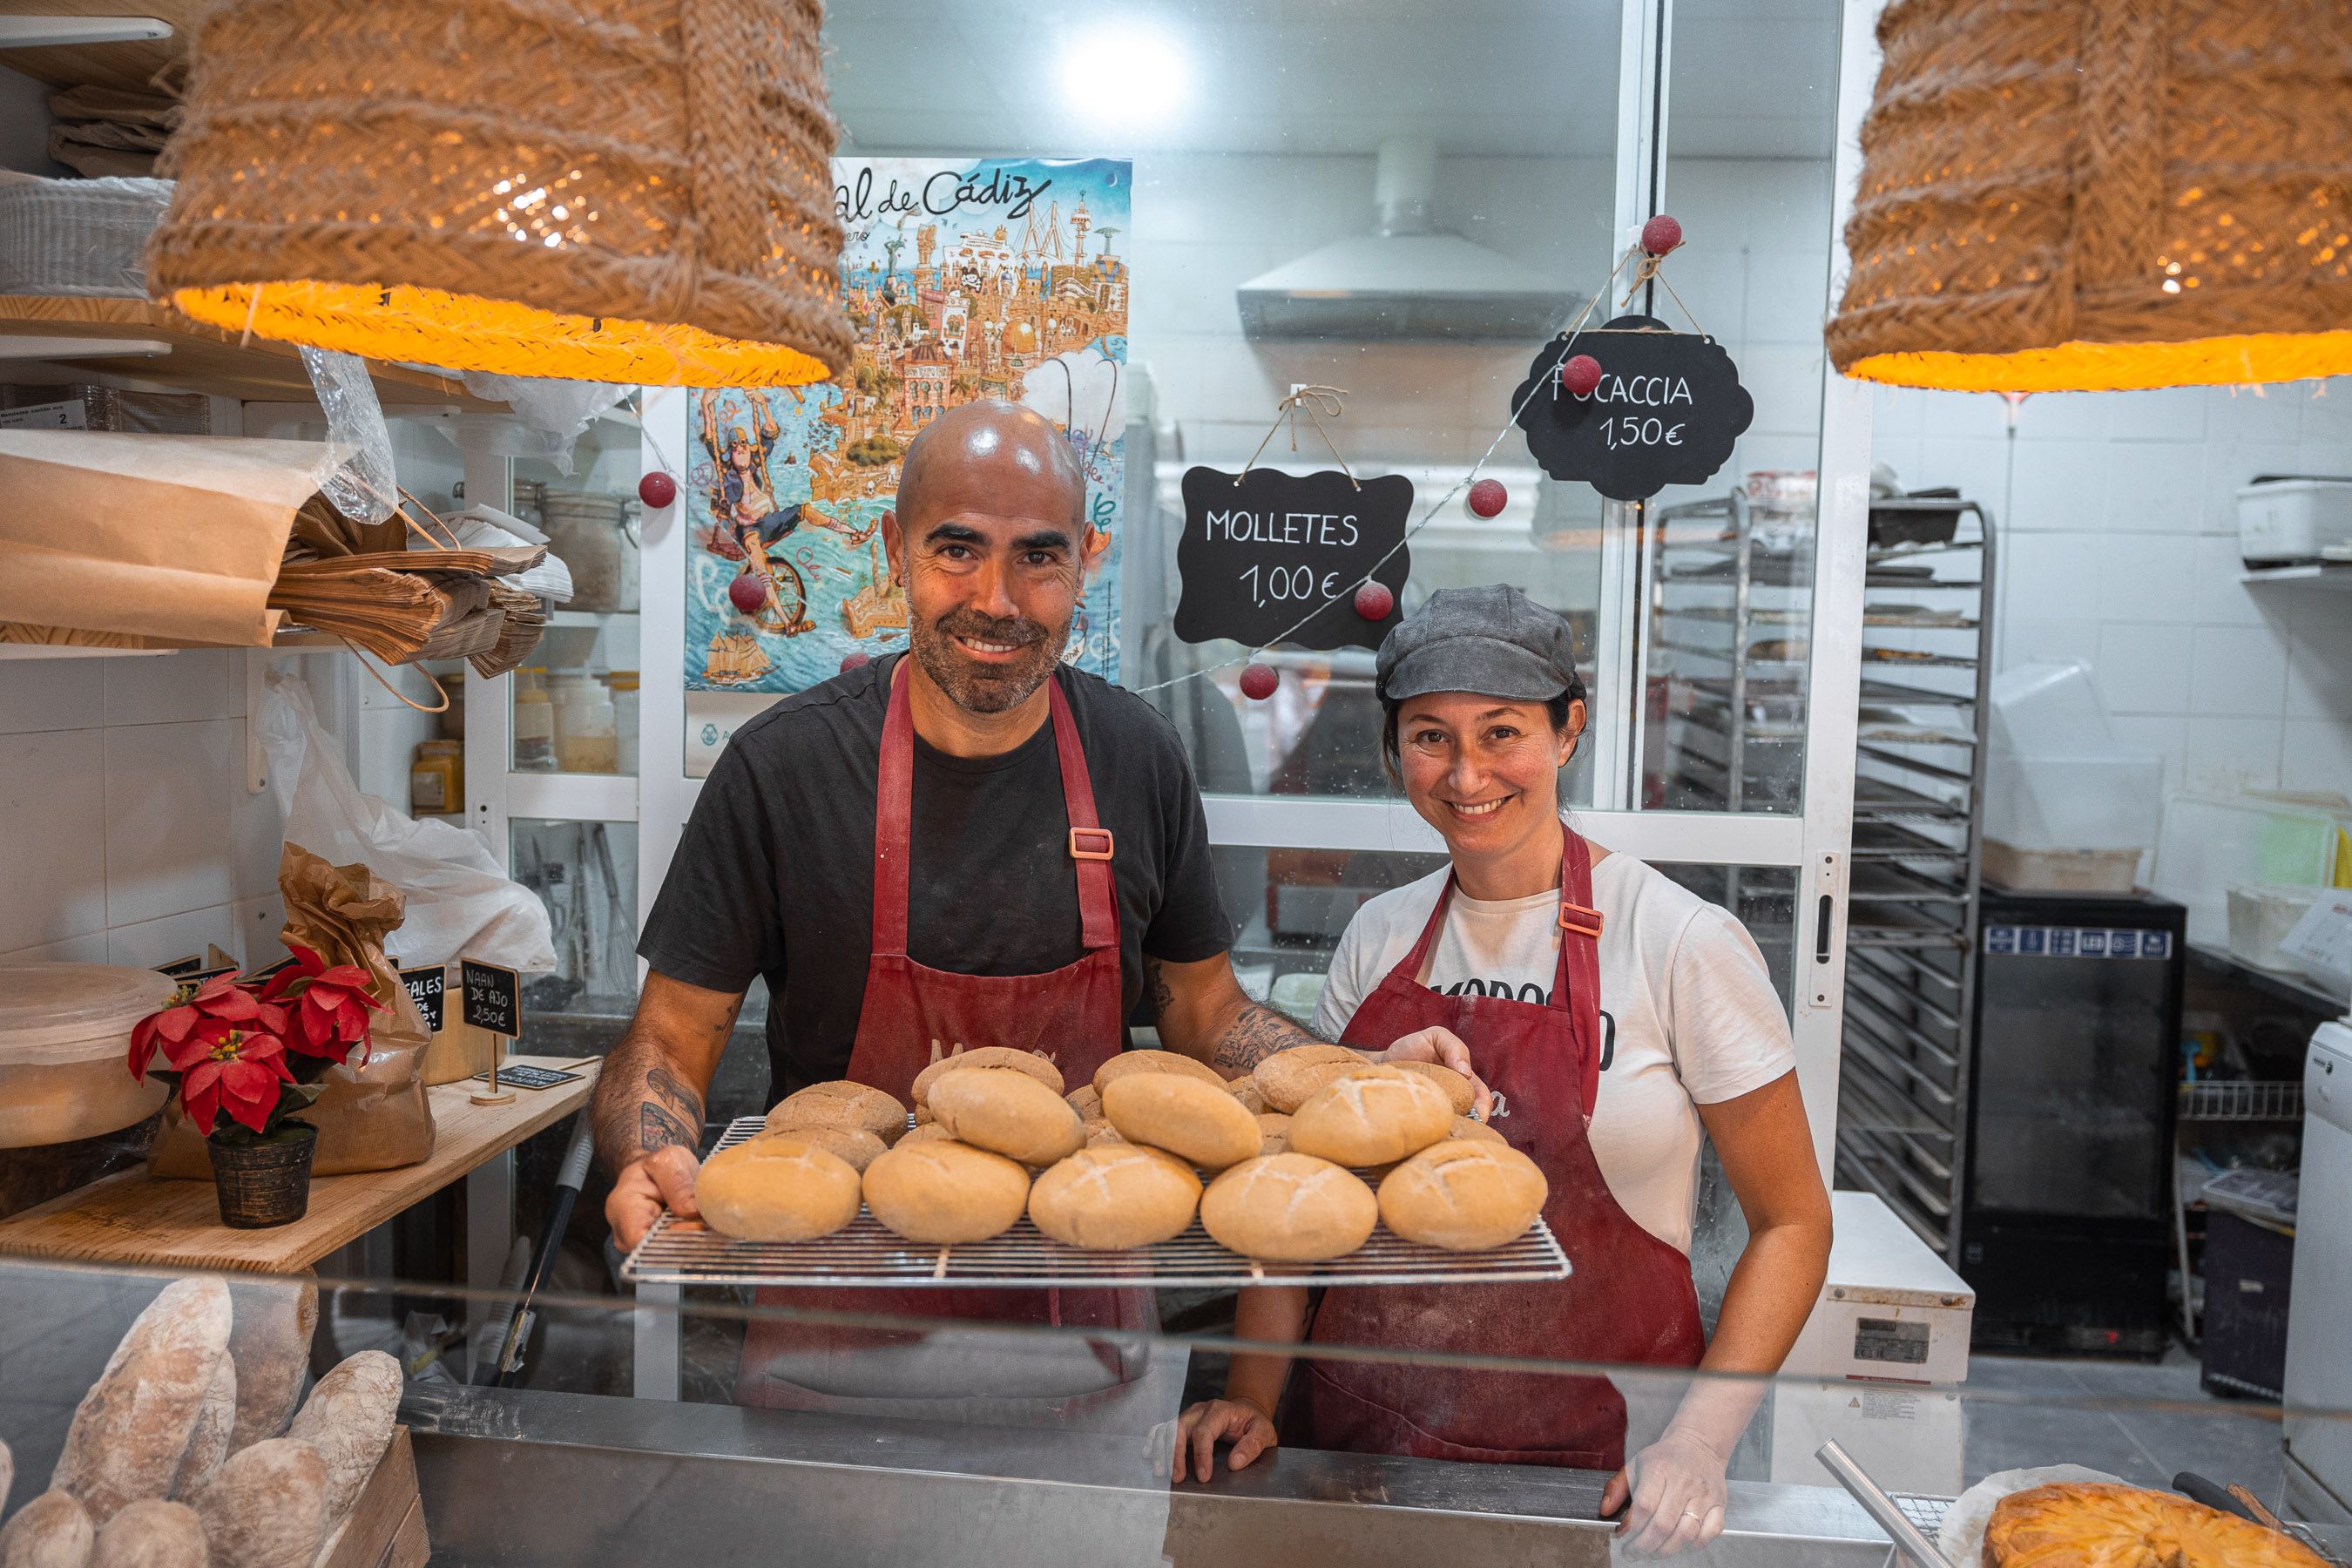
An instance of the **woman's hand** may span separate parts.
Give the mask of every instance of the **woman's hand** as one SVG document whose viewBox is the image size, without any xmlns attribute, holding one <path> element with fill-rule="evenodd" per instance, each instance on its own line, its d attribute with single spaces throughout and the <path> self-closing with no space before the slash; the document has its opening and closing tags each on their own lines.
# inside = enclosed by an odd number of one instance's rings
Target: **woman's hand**
<svg viewBox="0 0 2352 1568">
<path fill-rule="evenodd" d="M 1474 1118 L 1486 1121 L 1492 1104 L 1492 1093 L 1472 1068 L 1469 1050 L 1461 1039 L 1444 1026 L 1431 1026 L 1399 1038 L 1387 1050 L 1372 1054 L 1372 1059 L 1379 1062 L 1419 1061 L 1441 1064 L 1470 1079 L 1474 1086 Z"/>
<path fill-rule="evenodd" d="M 1171 1472 L 1174 1482 L 1187 1479 L 1187 1449 L 1192 1450 L 1192 1471 L 1195 1479 L 1205 1482 L 1213 1477 L 1214 1444 L 1221 1439 L 1231 1440 L 1228 1470 L 1240 1470 L 1279 1442 L 1270 1414 L 1254 1401 L 1238 1395 L 1202 1402 L 1186 1408 L 1173 1424 Z"/>
<path fill-rule="evenodd" d="M 1706 1545 L 1722 1531 L 1727 1493 L 1725 1461 L 1696 1436 L 1670 1429 L 1654 1444 L 1642 1450 L 1606 1485 L 1601 1507 L 1604 1518 L 1623 1507 L 1625 1513 L 1614 1534 L 1624 1539 L 1628 1556 L 1670 1556 Z"/>
</svg>

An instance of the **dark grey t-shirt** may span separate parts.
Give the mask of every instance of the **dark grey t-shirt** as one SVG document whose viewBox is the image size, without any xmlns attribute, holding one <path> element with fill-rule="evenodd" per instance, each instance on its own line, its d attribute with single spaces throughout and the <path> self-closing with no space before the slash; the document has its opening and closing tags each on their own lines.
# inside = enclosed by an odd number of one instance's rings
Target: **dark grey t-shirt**
<svg viewBox="0 0 2352 1568">
<path fill-rule="evenodd" d="M 764 974 L 772 997 L 767 1030 L 772 1100 L 811 1082 L 844 1077 L 855 1038 L 871 948 L 874 837 L 880 742 L 894 658 L 877 660 L 781 701 L 739 729 L 705 783 L 637 948 L 655 971 L 694 985 L 735 992 Z M 928 966 L 965 974 L 1043 973 L 1081 956 L 1076 879 L 1052 726 L 1045 723 L 1030 740 L 1002 756 L 967 760 L 915 741 L 909 956 Z M 1084 748 L 1101 822 L 1113 832 L 1125 1005 L 1131 1012 L 1141 994 L 1143 956 L 1188 963 L 1227 951 L 1234 935 L 1217 892 L 1202 804 L 1176 731 L 1158 711 L 1131 693 L 1066 666 L 1058 674 Z"/>
</svg>

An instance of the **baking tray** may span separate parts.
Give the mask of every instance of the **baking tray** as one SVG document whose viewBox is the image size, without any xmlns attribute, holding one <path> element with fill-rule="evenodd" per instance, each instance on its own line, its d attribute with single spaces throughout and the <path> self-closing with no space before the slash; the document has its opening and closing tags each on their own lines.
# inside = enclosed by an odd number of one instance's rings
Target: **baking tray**
<svg viewBox="0 0 2352 1568">
<path fill-rule="evenodd" d="M 885 1229 L 867 1209 L 830 1237 L 803 1243 L 736 1241 L 665 1214 L 622 1265 L 621 1278 L 630 1283 L 838 1288 L 918 1287 L 1046 1289 L 1097 1285 L 1218 1289 L 1259 1285 L 1364 1286 L 1545 1282 L 1569 1278 L 1570 1264 L 1543 1219 L 1502 1249 L 1460 1254 L 1405 1241 L 1381 1226 L 1356 1254 L 1320 1264 L 1261 1263 L 1226 1249 L 1210 1238 L 1196 1216 L 1184 1234 L 1150 1247 L 1118 1252 L 1078 1249 L 1050 1240 L 1024 1216 L 1010 1231 L 982 1243 L 942 1247 L 913 1244 Z M 758 1136 L 764 1119 L 751 1116 L 733 1121 L 712 1152 Z"/>
</svg>

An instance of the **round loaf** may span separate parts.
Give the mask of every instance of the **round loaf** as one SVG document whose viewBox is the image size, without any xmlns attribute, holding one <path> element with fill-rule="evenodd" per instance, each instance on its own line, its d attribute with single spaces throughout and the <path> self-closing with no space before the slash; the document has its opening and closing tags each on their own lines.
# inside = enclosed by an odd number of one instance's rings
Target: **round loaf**
<svg viewBox="0 0 2352 1568">
<path fill-rule="evenodd" d="M 1254 1116 L 1221 1087 L 1173 1073 L 1145 1071 L 1131 1073 L 1108 1084 L 1104 1090 L 1105 1115 L 1128 1141 L 1164 1149 L 1209 1170 L 1219 1170 L 1256 1155 L 1262 1138 Z"/>
<path fill-rule="evenodd" d="M 1200 1209 L 1205 1229 L 1222 1245 L 1246 1257 L 1275 1261 L 1317 1261 L 1344 1257 L 1363 1246 L 1378 1218 L 1378 1203 L 1371 1190 L 1350 1173 L 1328 1162 L 1293 1152 L 1247 1160 L 1219 1175 L 1204 1193 Z"/>
<path fill-rule="evenodd" d="M 1443 1091 L 1423 1076 L 1392 1071 L 1381 1076 L 1353 1075 L 1335 1079 L 1311 1096 L 1294 1114 L 1289 1134 L 1293 1150 L 1349 1166 L 1374 1166 L 1396 1162 L 1447 1137 L 1454 1116 Z"/>
<path fill-rule="evenodd" d="M 763 1128 L 772 1132 L 810 1127 L 842 1127 L 865 1131 L 889 1143 L 907 1129 L 907 1107 L 885 1091 L 848 1080 L 834 1080 L 812 1085 L 786 1097 L 768 1113 Z"/>
<path fill-rule="evenodd" d="M 1066 1101 L 1084 1120 L 1089 1121 L 1100 1119 L 1102 1114 L 1100 1094 L 1090 1083 L 1072 1090 L 1065 1097 Z"/>
<path fill-rule="evenodd" d="M 1055 1240 L 1082 1248 L 1119 1250 L 1147 1246 L 1171 1238 L 1187 1228 L 1197 1207 L 1202 1187 L 1195 1173 L 1180 1160 L 1156 1149 L 1123 1144 L 1085 1149 L 1058 1163 L 1037 1179 L 1029 1195 L 1028 1213 L 1040 1230 Z"/>
<path fill-rule="evenodd" d="M 1029 1166 L 1045 1167 L 1085 1146 L 1085 1135 L 1081 1117 L 1054 1090 L 1025 1072 L 1006 1068 L 982 1068 L 947 1074 L 930 1087 L 929 1102 L 940 1124 L 957 1141 L 1007 1156 Z"/>
<path fill-rule="evenodd" d="M 1023 1215 L 1031 1184 L 1028 1173 L 1012 1159 L 945 1138 L 891 1150 L 867 1168 L 863 1180 L 864 1198 L 880 1224 L 906 1239 L 926 1245 L 954 1245 L 986 1240 L 1011 1227 Z"/>
<path fill-rule="evenodd" d="M 1108 1058 L 1095 1073 L 1092 1085 L 1098 1094 L 1108 1089 L 1109 1085 L 1131 1075 L 1146 1073 L 1168 1074 L 1192 1079 L 1223 1089 L 1228 1081 L 1213 1068 L 1185 1055 L 1164 1049 L 1139 1049 L 1123 1051 Z"/>
<path fill-rule="evenodd" d="M 1087 1138 L 1087 1146 L 1090 1148 L 1110 1145 L 1124 1145 L 1127 1141 L 1108 1121 L 1098 1117 L 1084 1122 Z"/>
<path fill-rule="evenodd" d="M 1362 1053 L 1337 1045 L 1317 1044 L 1280 1051 L 1258 1063 L 1252 1076 L 1267 1109 L 1283 1113 L 1294 1113 L 1313 1093 L 1339 1077 L 1356 1072 L 1391 1069 L 1374 1064 Z"/>
<path fill-rule="evenodd" d="M 1471 1079 L 1454 1069 L 1434 1062 L 1403 1061 L 1392 1064 L 1404 1071 L 1426 1078 L 1444 1092 L 1454 1115 L 1466 1117 L 1475 1105 L 1475 1092 Z"/>
<path fill-rule="evenodd" d="M 701 1167 L 696 1178 L 696 1199 L 706 1224 L 721 1235 L 741 1240 L 763 1242 L 798 1242 L 824 1237 L 846 1226 L 856 1215 L 860 1199 L 860 1175 L 847 1162 L 815 1142 L 786 1132 L 768 1134 L 713 1154 Z"/>
<path fill-rule="evenodd" d="M 1454 1120 L 1449 1135 L 1450 1139 L 1508 1146 L 1507 1139 L 1490 1124 L 1458 1115 Z"/>
<path fill-rule="evenodd" d="M 1241 1078 L 1230 1080 L 1227 1087 L 1235 1099 L 1255 1114 L 1267 1114 L 1272 1109 L 1257 1087 L 1254 1075 L 1245 1075 Z"/>
<path fill-rule="evenodd" d="M 1507 1146 L 1465 1139 L 1449 1139 L 1434 1144 L 1400 1164 L 1379 1184 L 1378 1195 L 1381 1218 L 1402 1238 L 1453 1251 L 1479 1251 L 1503 1246 L 1524 1233 L 1538 1215 L 1549 1193 L 1544 1173 L 1529 1157 Z"/>
<path fill-rule="evenodd" d="M 773 1131 L 764 1131 L 757 1136 L 761 1138 L 782 1136 L 814 1145 L 835 1154 L 860 1173 L 887 1147 L 883 1139 L 861 1128 L 828 1126 L 794 1126 Z"/>
<path fill-rule="evenodd" d="M 1256 1116 L 1261 1140 L 1259 1152 L 1262 1156 L 1286 1152 L 1289 1148 L 1287 1132 L 1291 1118 L 1281 1113 L 1266 1112 Z"/>
<path fill-rule="evenodd" d="M 92 1521 L 80 1501 L 68 1491 L 54 1488 L 28 1500 L 0 1530 L 0 1564 L 7 1568 L 83 1568 L 91 1552 L 94 1534 Z"/>
<path fill-rule="evenodd" d="M 150 1499 L 127 1505 L 100 1531 L 89 1561 L 89 1568 L 206 1568 L 208 1554 L 202 1522 L 192 1508 L 181 1503 Z"/>
<path fill-rule="evenodd" d="M 894 1147 L 901 1148 L 930 1142 L 951 1141 L 950 1133 L 934 1120 L 921 1122 L 908 1131 Z"/>
<path fill-rule="evenodd" d="M 1062 1075 L 1054 1063 L 1036 1052 L 1012 1047 L 984 1047 L 956 1052 L 929 1064 L 916 1077 L 910 1092 L 918 1108 L 928 1103 L 930 1088 L 944 1075 L 968 1068 L 1004 1068 L 1026 1073 L 1049 1088 L 1057 1097 L 1066 1089 Z"/>
</svg>

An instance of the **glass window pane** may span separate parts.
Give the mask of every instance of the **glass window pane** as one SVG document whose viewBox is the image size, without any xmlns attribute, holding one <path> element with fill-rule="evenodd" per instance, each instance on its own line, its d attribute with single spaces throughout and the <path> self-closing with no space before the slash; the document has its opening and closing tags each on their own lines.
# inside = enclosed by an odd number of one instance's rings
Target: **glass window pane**
<svg viewBox="0 0 2352 1568">
<path fill-rule="evenodd" d="M 509 875 L 541 899 L 549 911 L 557 962 L 554 972 L 524 976 L 524 1007 L 535 1026 L 564 1019 L 576 1023 L 597 1023 L 617 1031 L 633 1011 L 637 990 L 637 830 L 636 824 L 515 819 L 510 822 Z"/>
<path fill-rule="evenodd" d="M 567 471 L 546 458 L 519 458 L 512 462 L 510 512 L 549 534 L 551 552 L 563 560 L 572 577 L 572 599 L 554 606 L 540 646 L 513 680 L 513 766 L 517 772 L 636 773 L 640 576 L 637 484 L 642 467 L 640 433 L 635 416 L 625 405 L 593 421 L 574 444 Z"/>
</svg>

